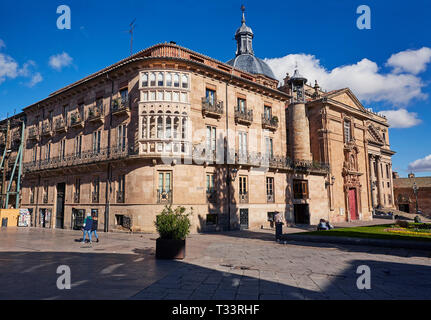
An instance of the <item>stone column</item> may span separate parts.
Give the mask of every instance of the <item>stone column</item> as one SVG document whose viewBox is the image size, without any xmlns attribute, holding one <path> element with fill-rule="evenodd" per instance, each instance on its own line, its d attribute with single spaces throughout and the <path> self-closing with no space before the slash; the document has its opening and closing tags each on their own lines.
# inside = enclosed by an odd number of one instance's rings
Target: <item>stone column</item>
<svg viewBox="0 0 431 320">
<path fill-rule="evenodd" d="M 381 208 L 382 207 L 384 206 L 382 184 L 382 179 L 381 164 L 381 160 L 379 156 L 376 156 L 377 177 L 377 181 L 378 199 L 378 204 Z"/>
<path fill-rule="evenodd" d="M 292 153 L 294 160 L 312 160 L 312 157 L 310 149 L 310 142 L 309 125 L 306 113 L 306 108 L 304 103 L 293 103 L 288 107 L 291 109 L 292 133 L 292 147 L 293 151 Z"/>
<path fill-rule="evenodd" d="M 374 185 L 375 178 L 374 163 L 374 155 L 369 154 L 369 161 L 370 179 L 370 186 L 371 196 L 372 206 L 373 208 L 377 206 L 376 200 L 376 188 Z"/>
</svg>

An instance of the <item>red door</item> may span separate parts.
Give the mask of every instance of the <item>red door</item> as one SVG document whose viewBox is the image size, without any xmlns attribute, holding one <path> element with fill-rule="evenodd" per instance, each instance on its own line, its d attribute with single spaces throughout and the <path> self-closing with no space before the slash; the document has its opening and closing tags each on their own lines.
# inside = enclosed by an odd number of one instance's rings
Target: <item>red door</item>
<svg viewBox="0 0 431 320">
<path fill-rule="evenodd" d="M 349 202 L 350 216 L 351 220 L 358 220 L 357 207 L 356 190 L 354 189 L 349 189 Z"/>
</svg>

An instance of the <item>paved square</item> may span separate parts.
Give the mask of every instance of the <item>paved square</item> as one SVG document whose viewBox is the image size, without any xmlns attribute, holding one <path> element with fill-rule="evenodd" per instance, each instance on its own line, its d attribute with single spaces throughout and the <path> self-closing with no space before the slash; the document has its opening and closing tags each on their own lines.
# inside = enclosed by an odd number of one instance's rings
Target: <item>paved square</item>
<svg viewBox="0 0 431 320">
<path fill-rule="evenodd" d="M 187 239 L 187 258 L 182 261 L 157 261 L 154 256 L 156 235 L 142 234 L 100 233 L 101 242 L 90 245 L 79 243 L 81 232 L 66 230 L 8 228 L 0 230 L 0 299 L 246 299 L 431 299 L 431 253 L 426 251 L 312 243 L 277 244 L 272 233 L 263 231 L 250 231 L 192 235 Z M 59 275 L 56 271 L 59 265 L 67 265 L 71 268 L 72 290 L 58 290 L 56 284 Z M 371 270 L 371 290 L 359 290 L 356 285 L 358 275 L 356 271 L 359 265 L 368 265 Z"/>
</svg>

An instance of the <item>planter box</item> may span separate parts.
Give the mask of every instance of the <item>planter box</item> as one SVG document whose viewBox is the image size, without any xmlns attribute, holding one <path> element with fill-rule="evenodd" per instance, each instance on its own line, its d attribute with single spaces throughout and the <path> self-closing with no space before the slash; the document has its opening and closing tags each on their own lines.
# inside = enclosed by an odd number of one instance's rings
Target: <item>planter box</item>
<svg viewBox="0 0 431 320">
<path fill-rule="evenodd" d="M 156 259 L 184 259 L 186 250 L 186 240 L 180 240 L 164 239 L 158 238 L 156 241 Z"/>
</svg>

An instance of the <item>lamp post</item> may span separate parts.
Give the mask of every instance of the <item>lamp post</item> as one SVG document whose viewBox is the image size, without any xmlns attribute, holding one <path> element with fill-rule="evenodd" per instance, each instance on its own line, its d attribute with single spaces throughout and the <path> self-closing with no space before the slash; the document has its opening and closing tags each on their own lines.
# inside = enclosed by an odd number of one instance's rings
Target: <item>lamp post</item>
<svg viewBox="0 0 431 320">
<path fill-rule="evenodd" d="M 416 214 L 418 214 L 418 192 L 419 188 L 416 183 L 415 181 L 413 184 L 413 190 L 416 200 Z"/>
<path fill-rule="evenodd" d="M 236 178 L 238 171 L 238 169 L 233 167 L 231 171 L 228 165 L 227 181 L 228 189 L 228 231 L 232 230 L 231 229 L 231 188 L 232 182 L 234 182 Z"/>
</svg>

